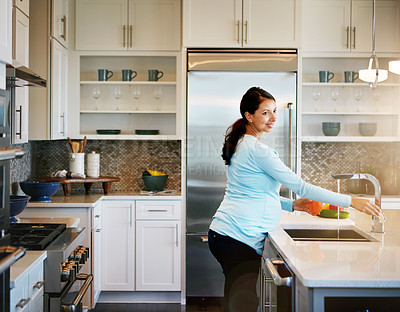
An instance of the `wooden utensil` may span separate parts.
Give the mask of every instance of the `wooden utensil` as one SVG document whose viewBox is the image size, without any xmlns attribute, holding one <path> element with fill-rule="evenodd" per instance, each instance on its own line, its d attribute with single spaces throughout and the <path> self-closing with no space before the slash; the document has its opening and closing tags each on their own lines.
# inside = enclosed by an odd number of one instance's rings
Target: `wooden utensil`
<svg viewBox="0 0 400 312">
<path fill-rule="evenodd" d="M 68 138 L 68 142 L 71 149 L 71 152 L 74 153 L 73 146 L 71 139 L 68 137 L 67 140 Z"/>
</svg>

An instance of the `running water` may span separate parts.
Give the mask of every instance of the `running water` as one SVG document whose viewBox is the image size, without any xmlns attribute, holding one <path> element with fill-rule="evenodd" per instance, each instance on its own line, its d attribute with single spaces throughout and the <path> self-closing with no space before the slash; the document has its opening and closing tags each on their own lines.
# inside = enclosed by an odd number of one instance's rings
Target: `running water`
<svg viewBox="0 0 400 312">
<path fill-rule="evenodd" d="M 341 237 L 340 236 L 340 230 L 339 225 L 340 227 L 339 220 L 340 220 L 339 215 L 339 206 L 337 206 L 337 238 Z M 337 192 L 340 193 L 340 179 L 337 179 Z"/>
</svg>

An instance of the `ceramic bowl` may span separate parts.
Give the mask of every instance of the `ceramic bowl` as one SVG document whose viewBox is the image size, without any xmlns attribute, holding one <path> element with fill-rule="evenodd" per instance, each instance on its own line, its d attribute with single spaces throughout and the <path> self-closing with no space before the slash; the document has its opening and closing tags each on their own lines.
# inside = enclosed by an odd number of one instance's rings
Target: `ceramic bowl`
<svg viewBox="0 0 400 312">
<path fill-rule="evenodd" d="M 153 176 L 147 176 L 141 175 L 143 176 L 136 181 L 140 185 L 138 186 L 144 187 L 149 191 L 157 192 L 158 191 L 163 191 L 168 178 L 168 175 Z"/>
<path fill-rule="evenodd" d="M 377 123 L 373 122 L 360 122 L 359 125 L 359 133 L 363 136 L 373 136 L 376 134 L 377 130 Z"/>
<path fill-rule="evenodd" d="M 60 186 L 60 182 L 55 182 L 33 181 L 24 181 L 19 183 L 21 188 L 23 192 L 31 197 L 30 201 L 51 202 L 50 196 L 54 195 L 56 193 Z"/>
<path fill-rule="evenodd" d="M 339 134 L 340 130 L 340 122 L 323 122 L 322 125 L 322 130 L 325 136 L 336 136 Z"/>
<path fill-rule="evenodd" d="M 11 195 L 10 198 L 10 221 L 13 222 L 17 222 L 17 219 L 14 217 L 17 215 L 21 213 L 25 208 L 30 198 L 30 196 L 25 196 Z"/>
</svg>

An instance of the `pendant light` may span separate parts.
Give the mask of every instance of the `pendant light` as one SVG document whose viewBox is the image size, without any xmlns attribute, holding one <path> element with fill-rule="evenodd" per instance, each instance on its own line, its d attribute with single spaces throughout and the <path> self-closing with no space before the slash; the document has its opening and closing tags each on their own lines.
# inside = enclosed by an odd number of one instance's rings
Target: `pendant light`
<svg viewBox="0 0 400 312">
<path fill-rule="evenodd" d="M 369 83 L 370 87 L 375 90 L 377 83 L 386 80 L 388 77 L 388 70 L 379 69 L 379 65 L 375 50 L 375 0 L 373 0 L 373 11 L 372 34 L 372 54 L 369 61 L 368 69 L 359 70 L 359 79 Z"/>
<path fill-rule="evenodd" d="M 396 60 L 394 61 L 390 61 L 389 64 L 389 71 L 400 75 L 400 60 Z"/>
</svg>

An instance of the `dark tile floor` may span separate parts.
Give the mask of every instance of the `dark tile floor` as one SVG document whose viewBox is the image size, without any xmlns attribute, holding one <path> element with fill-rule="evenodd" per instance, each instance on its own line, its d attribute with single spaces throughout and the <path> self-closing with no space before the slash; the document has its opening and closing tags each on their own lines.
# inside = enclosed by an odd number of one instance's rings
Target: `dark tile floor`
<svg viewBox="0 0 400 312">
<path fill-rule="evenodd" d="M 163 304 L 159 303 L 153 304 L 142 303 L 140 304 L 116 304 L 98 303 L 95 309 L 91 310 L 91 312 L 201 312 L 205 311 L 212 312 L 222 312 L 222 308 L 218 305 L 191 305 L 169 304 L 165 303 Z"/>
</svg>

